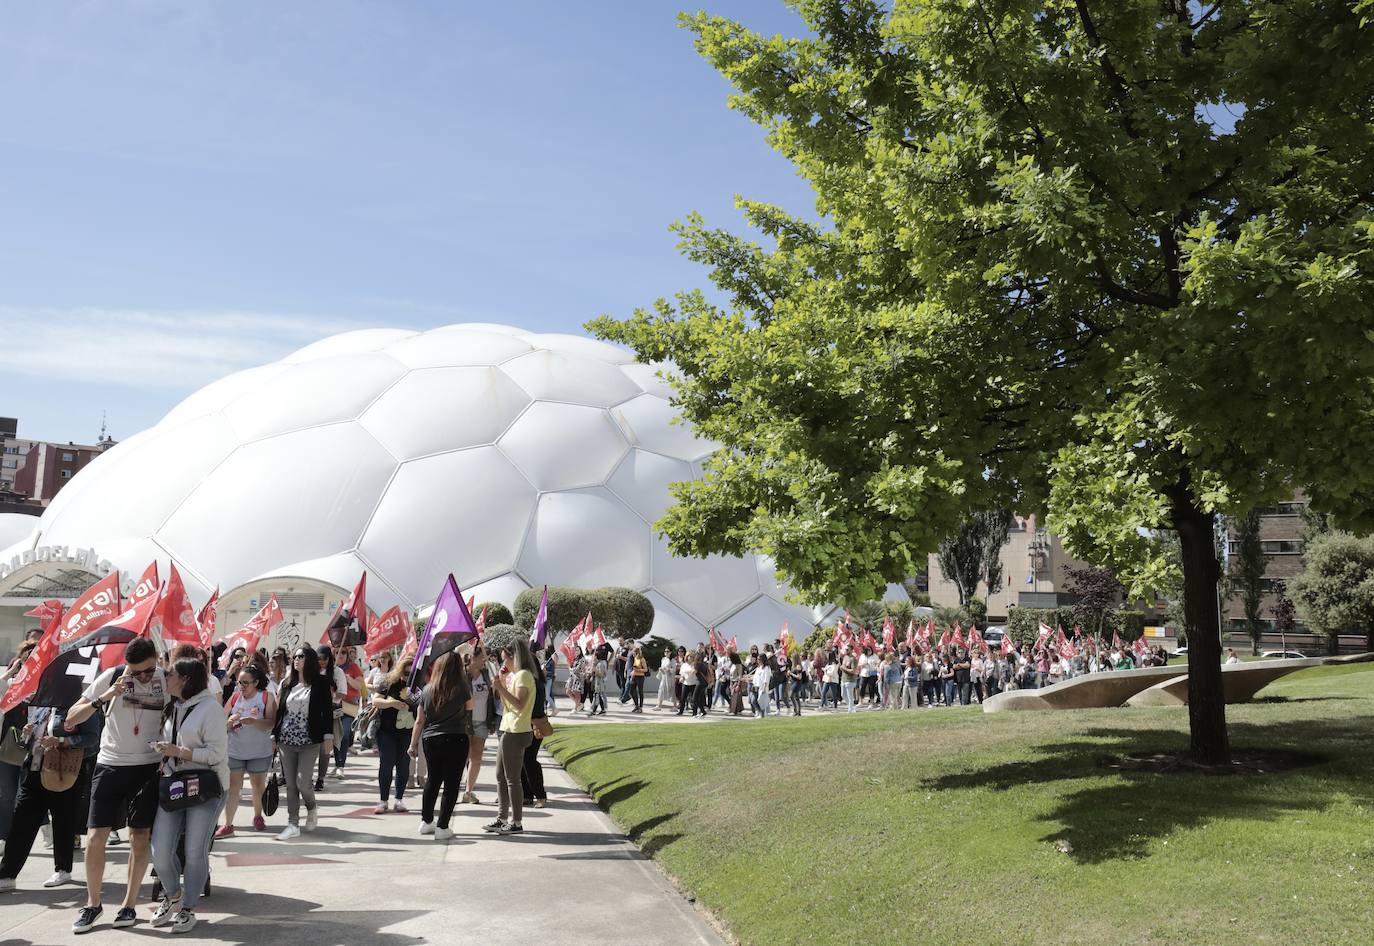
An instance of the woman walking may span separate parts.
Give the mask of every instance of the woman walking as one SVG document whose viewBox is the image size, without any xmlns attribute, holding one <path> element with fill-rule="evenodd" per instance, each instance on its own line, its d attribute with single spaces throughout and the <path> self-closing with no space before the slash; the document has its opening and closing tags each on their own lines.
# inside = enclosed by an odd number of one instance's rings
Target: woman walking
<svg viewBox="0 0 1374 946">
<path fill-rule="evenodd" d="M 298 817 L 302 799 L 306 809 L 304 831 L 313 831 L 317 823 L 317 811 L 312 779 L 322 751 L 330 752 L 333 740 L 332 684 L 321 674 L 317 652 L 307 646 L 299 646 L 293 655 L 293 667 L 282 686 L 273 730 L 274 746 L 281 753 L 287 788 L 288 824 L 276 838 L 284 841 L 300 837 L 301 829 Z"/>
<path fill-rule="evenodd" d="M 246 772 L 250 782 L 254 831 L 265 831 L 266 826 L 262 811 L 262 798 L 273 756 L 271 732 L 276 720 L 276 701 L 267 690 L 268 680 L 257 664 L 248 664 L 238 672 L 236 691 L 228 701 L 228 784 L 224 797 L 224 824 L 215 833 L 216 839 L 234 835 L 234 821 Z"/>
<path fill-rule="evenodd" d="M 521 790 L 524 804 L 543 809 L 547 805 L 547 793 L 542 766 L 538 759 L 538 753 L 542 744 L 542 739 L 534 729 L 535 721 L 547 718 L 547 712 L 540 699 L 536 697 L 531 711 L 532 740 L 525 750 L 521 772 Z M 543 692 L 544 682 L 539 652 L 533 651 L 533 672 L 535 679 L 535 693 L 539 694 Z"/>
<path fill-rule="evenodd" d="M 633 647 L 630 687 L 630 691 L 634 706 L 632 712 L 643 713 L 645 675 L 649 670 L 640 644 L 636 643 Z"/>
<path fill-rule="evenodd" d="M 656 710 L 662 711 L 666 699 L 671 710 L 675 694 L 676 670 L 674 664 L 673 654 L 670 648 L 664 648 L 658 672 L 658 696 Z"/>
<path fill-rule="evenodd" d="M 475 645 L 468 661 L 468 677 L 473 700 L 472 716 L 472 728 L 469 744 L 467 790 L 462 799 L 465 804 L 481 804 L 474 793 L 487 739 L 495 731 L 497 718 L 496 701 L 492 688 L 493 676 L 487 662 L 487 655 L 484 647 L 480 644 Z"/>
<path fill-rule="evenodd" d="M 420 835 L 433 835 L 438 842 L 451 838 L 450 818 L 461 792 L 463 771 L 468 755 L 474 702 L 469 677 L 457 652 L 450 651 L 441 655 L 432 666 L 429 680 L 420 698 L 409 748 L 410 757 L 417 758 L 422 749 L 430 773 L 423 790 Z M 436 819 L 435 806 L 442 789 L 442 797 Z"/>
<path fill-rule="evenodd" d="M 533 741 L 531 715 L 536 691 L 532 657 L 526 640 L 518 638 L 513 645 L 502 652 L 503 672 L 492 681 L 493 690 L 501 700 L 503 711 L 501 719 L 496 777 L 497 781 L 499 811 L 496 819 L 483 827 L 485 831 L 505 835 L 522 833 L 523 797 L 520 781 L 525 749 Z"/>
<path fill-rule="evenodd" d="M 390 805 L 393 812 L 404 813 L 409 811 L 402 801 L 409 777 L 410 757 L 408 751 L 417 722 L 413 712 L 415 700 L 409 685 L 413 661 L 404 660 L 384 679 L 372 698 L 372 704 L 379 714 L 376 739 L 380 762 L 378 772 L 379 801 L 374 810 L 374 814 L 384 814 Z M 395 793 L 394 803 L 390 798 L 393 782 Z"/>
<path fill-rule="evenodd" d="M 693 718 L 696 714 L 695 707 L 695 697 L 698 680 L 693 655 L 685 654 L 679 667 L 679 678 L 681 682 L 681 696 L 676 714 L 680 717 L 689 705 L 693 706 Z"/>
<path fill-rule="evenodd" d="M 205 789 L 211 772 L 221 787 L 228 782 L 227 722 L 222 705 L 208 686 L 209 674 L 203 661 L 182 657 L 166 675 L 168 693 L 173 699 L 166 710 L 161 739 L 154 747 L 165 759 L 161 773 L 168 775 L 195 770 L 203 772 L 201 786 Z M 172 810 L 158 808 L 152 832 L 152 854 L 163 896 L 150 923 L 155 927 L 171 924 L 173 933 L 186 933 L 196 925 L 195 908 L 209 877 L 209 846 L 222 799 L 216 794 L 188 807 Z M 184 862 L 177 849 L 184 836 Z"/>
</svg>

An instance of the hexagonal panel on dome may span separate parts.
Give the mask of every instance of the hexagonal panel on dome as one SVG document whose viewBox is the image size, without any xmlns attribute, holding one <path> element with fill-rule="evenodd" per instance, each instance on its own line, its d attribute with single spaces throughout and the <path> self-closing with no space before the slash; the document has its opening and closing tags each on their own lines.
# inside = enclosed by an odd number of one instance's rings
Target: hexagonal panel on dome
<svg viewBox="0 0 1374 946">
<path fill-rule="evenodd" d="M 623 365 L 621 370 L 628 377 L 645 393 L 660 397 L 666 400 L 671 400 L 675 392 L 670 384 L 658 375 L 662 372 L 671 371 L 671 365 L 661 363 L 645 364 L 636 363 Z"/>
<path fill-rule="evenodd" d="M 532 346 L 517 336 L 485 330 L 472 330 L 464 325 L 431 330 L 386 347 L 385 353 L 410 368 L 417 368 L 496 365 L 530 351 Z"/>
<path fill-rule="evenodd" d="M 398 459 L 407 460 L 436 453 L 493 443 L 529 403 L 528 395 L 496 367 L 459 367 L 411 371 L 390 388 L 360 416 L 359 422 Z"/>
<path fill-rule="evenodd" d="M 473 581 L 483 581 L 507 572 L 516 558 L 534 508 L 536 492 L 501 453 L 491 446 L 444 454 L 403 463 L 383 496 L 359 545 L 360 553 L 410 598 L 421 602 L 436 595 L 449 571 Z"/>
<path fill-rule="evenodd" d="M 668 550 L 666 539 L 655 537 L 652 557 L 653 585 L 704 625 L 713 624 L 759 594 L 759 587 L 755 565 L 746 559 L 715 555 L 703 559 L 674 557 Z"/>
<path fill-rule="evenodd" d="M 676 409 L 664 399 L 648 394 L 643 394 L 612 409 L 624 428 L 630 432 L 632 443 L 654 452 L 689 462 L 698 460 L 717 450 L 720 445 L 697 436 L 689 425 L 674 422 L 679 415 Z"/>
<path fill-rule="evenodd" d="M 222 410 L 242 441 L 249 442 L 296 430 L 354 419 L 407 371 L 400 363 L 383 354 L 370 353 L 329 357 L 290 366 L 289 370 L 269 378 L 233 400 Z"/>
<path fill-rule="evenodd" d="M 535 402 L 497 442 L 500 448 L 541 492 L 603 484 L 628 448 L 618 429 L 604 410 L 581 406 L 547 402 Z"/>
<path fill-rule="evenodd" d="M 672 503 L 669 484 L 676 481 L 692 480 L 693 476 L 691 467 L 688 463 L 638 449 L 632 449 L 616 468 L 606 485 L 650 524 L 654 523 Z"/>
<path fill-rule="evenodd" d="M 354 550 L 308 561 L 280 564 L 268 571 L 245 580 L 237 586 L 270 579 L 292 579 L 307 578 L 335 585 L 336 592 L 333 597 L 326 596 L 326 608 L 331 600 L 336 603 L 350 593 L 363 570 L 369 572 L 365 598 L 369 609 L 379 614 L 394 605 L 409 609 L 414 605 L 376 569 Z M 236 589 L 225 589 L 226 596 Z"/>
<path fill-rule="evenodd" d="M 219 379 L 196 391 L 184 399 L 163 417 L 159 424 L 172 425 L 196 416 L 219 411 L 231 401 L 271 378 L 287 370 L 287 366 L 281 363 L 274 363 L 237 372 Z"/>
<path fill-rule="evenodd" d="M 517 565 L 519 575 L 532 585 L 558 585 L 578 587 L 623 586 L 641 590 L 649 585 L 650 532 L 641 519 L 604 487 L 566 492 L 546 493 L 540 497 L 533 523 L 524 543 Z"/>
<path fill-rule="evenodd" d="M 717 629 L 727 640 L 733 636 L 737 637 L 741 649 L 756 643 L 763 644 L 776 641 L 784 623 L 788 624 L 790 633 L 800 641 L 811 633 L 812 625 L 809 612 L 805 609 L 787 606 L 765 596 L 756 599 L 717 625 Z"/>
<path fill-rule="evenodd" d="M 317 559 L 353 549 L 397 465 L 391 455 L 355 422 L 308 429 L 242 446 L 205 478 L 156 535 L 159 541 L 177 560 L 192 562 L 206 579 L 227 588 L 287 563 Z"/>
<path fill-rule="evenodd" d="M 416 331 L 390 328 L 374 328 L 339 333 L 309 344 L 291 353 L 280 361 L 289 364 L 297 364 L 319 359 L 344 355 L 365 353 L 378 351 L 396 342 L 417 334 Z"/>
<path fill-rule="evenodd" d="M 640 389 L 618 366 L 597 358 L 559 351 L 537 350 L 519 356 L 502 365 L 502 370 L 536 399 L 560 401 L 599 407 L 609 407 L 640 394 Z"/>
<path fill-rule="evenodd" d="M 177 508 L 239 444 L 227 422 L 218 415 L 208 415 L 177 425 L 151 428 L 146 435 L 117 446 L 86 467 L 56 498 L 66 500 L 59 506 L 55 502 L 43 519 L 43 537 L 46 544 L 97 545 L 111 541 L 145 538 L 152 535 Z"/>
<path fill-rule="evenodd" d="M 465 596 L 475 596 L 476 602 L 493 601 L 500 602 L 513 609 L 516 597 L 530 586 L 514 573 L 510 573 L 470 586 L 462 585 L 462 590 Z M 437 597 L 438 589 L 437 587 L 433 597 Z"/>
<path fill-rule="evenodd" d="M 634 355 L 627 350 L 603 341 L 582 336 L 558 333 L 525 333 L 521 335 L 535 347 L 581 355 L 598 359 L 613 364 L 628 364 L 634 361 Z"/>
<path fill-rule="evenodd" d="M 643 593 L 654 604 L 655 612 L 652 634 L 665 637 L 680 645 L 692 647 L 705 637 L 703 626 L 657 591 L 652 588 Z M 656 671 L 657 667 L 651 667 L 650 671 Z"/>
</svg>

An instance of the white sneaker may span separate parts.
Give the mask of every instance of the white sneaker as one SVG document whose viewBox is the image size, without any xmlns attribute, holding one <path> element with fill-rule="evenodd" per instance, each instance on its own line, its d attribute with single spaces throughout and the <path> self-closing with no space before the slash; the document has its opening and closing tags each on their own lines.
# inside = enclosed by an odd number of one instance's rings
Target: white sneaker
<svg viewBox="0 0 1374 946">
<path fill-rule="evenodd" d="M 292 840 L 301 836 L 301 830 L 295 824 L 288 824 L 277 836 L 277 840 L 284 841 Z"/>
<path fill-rule="evenodd" d="M 54 845 L 52 828 L 50 823 L 41 826 L 41 832 L 46 848 L 52 849 Z"/>
<path fill-rule="evenodd" d="M 419 827 L 419 834 L 424 835 L 432 835 L 437 832 L 433 823 L 422 821 Z"/>
<path fill-rule="evenodd" d="M 6 892 L 16 890 L 16 881 L 11 878 L 0 878 L 0 892 Z"/>
<path fill-rule="evenodd" d="M 307 832 L 314 831 L 317 826 L 317 809 L 310 809 L 307 813 L 303 830 Z"/>
<path fill-rule="evenodd" d="M 71 872 L 58 870 L 54 872 L 42 885 L 46 888 L 52 888 L 71 883 L 72 877 Z"/>
<path fill-rule="evenodd" d="M 439 828 L 434 831 L 434 839 L 437 841 L 442 841 L 450 839 L 455 835 L 451 828 Z"/>
<path fill-rule="evenodd" d="M 342 779 L 344 776 L 343 772 L 341 768 L 335 765 L 331 772 L 331 777 L 335 779 Z"/>
<path fill-rule="evenodd" d="M 158 928 L 174 923 L 177 914 L 181 908 L 182 897 L 179 893 L 174 900 L 164 896 L 155 910 L 150 922 L 151 927 Z"/>
</svg>

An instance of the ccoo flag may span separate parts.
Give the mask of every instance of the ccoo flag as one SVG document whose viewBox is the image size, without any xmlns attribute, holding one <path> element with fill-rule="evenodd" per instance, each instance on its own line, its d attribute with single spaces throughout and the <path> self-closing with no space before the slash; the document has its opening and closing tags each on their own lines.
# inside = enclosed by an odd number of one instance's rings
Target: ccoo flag
<svg viewBox="0 0 1374 946">
<path fill-rule="evenodd" d="M 534 626 L 530 639 L 531 650 L 540 650 L 544 648 L 546 640 L 546 626 L 548 607 L 548 600 L 547 585 L 545 585 L 543 591 Z"/>
<path fill-rule="evenodd" d="M 417 648 L 417 660 L 412 670 L 412 681 L 422 665 L 470 639 L 478 638 L 479 633 L 468 606 L 464 601 L 453 575 L 450 573 L 438 597 Z"/>
</svg>

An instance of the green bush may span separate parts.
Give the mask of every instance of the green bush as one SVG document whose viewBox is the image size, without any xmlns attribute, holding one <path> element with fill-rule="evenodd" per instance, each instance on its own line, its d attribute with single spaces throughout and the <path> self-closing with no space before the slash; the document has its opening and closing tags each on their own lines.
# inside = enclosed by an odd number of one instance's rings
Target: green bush
<svg viewBox="0 0 1374 946">
<path fill-rule="evenodd" d="M 594 623 L 602 626 L 608 640 L 626 636 L 637 639 L 645 636 L 653 628 L 654 606 L 646 597 L 630 589 L 613 587 L 594 589 L 550 587 L 547 628 L 550 635 L 571 631 L 591 611 Z M 536 619 L 543 588 L 531 588 L 519 593 L 514 604 L 514 623 L 529 633 Z"/>
<path fill-rule="evenodd" d="M 488 626 L 500 624 L 515 624 L 514 618 L 511 611 L 505 604 L 493 601 L 476 603 L 472 612 L 475 621 L 481 614 L 483 609 L 487 609 L 487 622 Z"/>
<path fill-rule="evenodd" d="M 815 628 L 802 642 L 800 646 L 803 652 L 809 654 L 829 646 L 834 634 L 834 623 L 828 626 L 822 625 Z"/>
<path fill-rule="evenodd" d="M 663 655 L 666 650 L 676 651 L 677 646 L 675 642 L 667 638 L 657 635 L 652 635 L 642 645 L 643 652 L 650 675 L 656 673 L 662 660 Z"/>
<path fill-rule="evenodd" d="M 510 646 L 518 639 L 529 640 L 529 631 L 510 624 L 489 625 L 484 631 L 482 637 L 482 642 L 487 651 L 494 656 L 504 647 Z"/>
<path fill-rule="evenodd" d="M 987 622 L 987 606 L 985 600 L 976 596 L 971 598 L 967 606 L 967 610 L 973 620 L 980 626 L 986 626 Z"/>
</svg>

